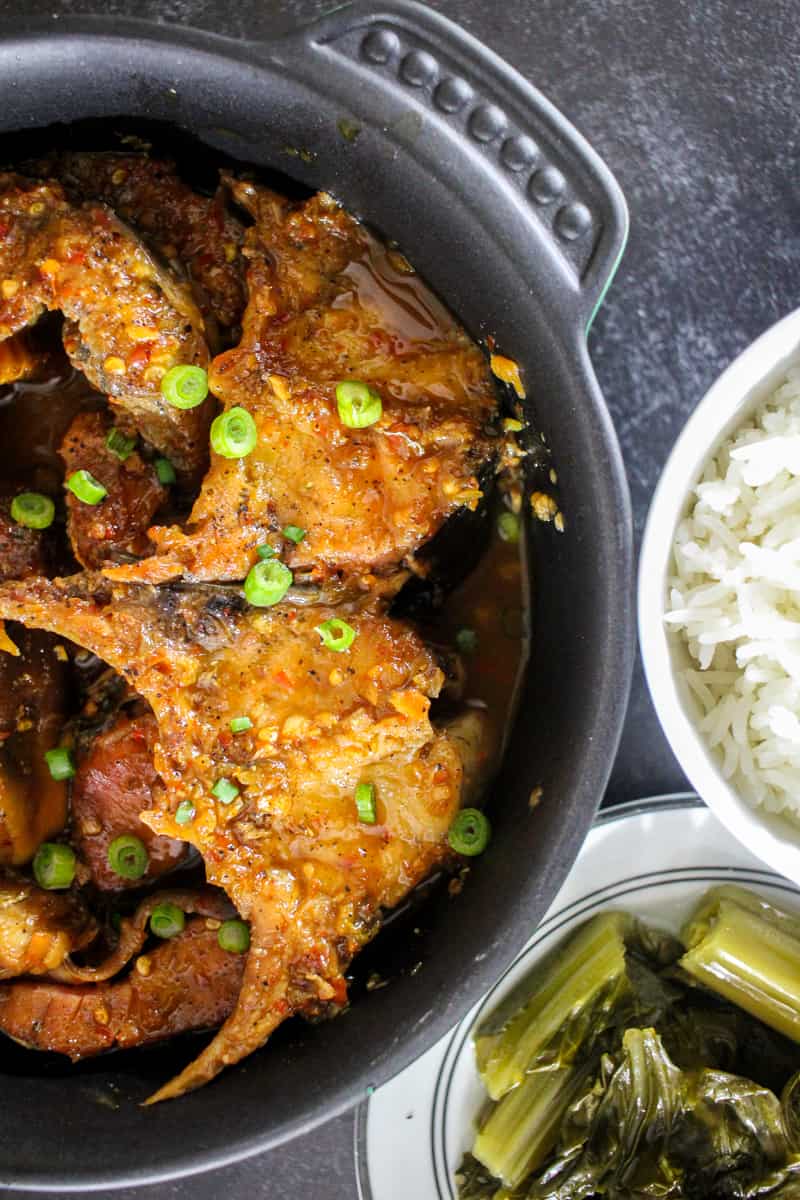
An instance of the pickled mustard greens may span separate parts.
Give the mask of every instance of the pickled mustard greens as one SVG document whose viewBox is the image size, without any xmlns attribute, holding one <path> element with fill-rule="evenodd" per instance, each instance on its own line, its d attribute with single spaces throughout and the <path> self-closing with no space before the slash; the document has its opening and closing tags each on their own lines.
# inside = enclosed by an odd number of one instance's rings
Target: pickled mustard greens
<svg viewBox="0 0 800 1200">
<path fill-rule="evenodd" d="M 743 889 L 728 886 L 712 891 L 683 931 L 683 939 L 689 950 L 679 963 L 685 971 L 701 983 L 793 1040 L 800 1043 L 800 921 Z"/>
<path fill-rule="evenodd" d="M 541 963 L 476 1035 L 476 1061 L 489 1096 L 472 1149 L 456 1173 L 460 1200 L 589 1200 L 594 1196 L 623 1200 L 749 1200 L 756 1197 L 800 1198 L 800 919 L 743 889 L 727 886 L 708 893 L 682 931 L 681 942 L 620 912 L 606 912 L 590 920 Z"/>
<path fill-rule="evenodd" d="M 624 912 L 609 912 L 592 919 L 562 948 L 549 957 L 536 972 L 528 1001 L 498 1031 L 480 1032 L 475 1042 L 478 1065 L 491 1098 L 498 1101 L 532 1072 L 554 1069 L 569 1063 L 614 1024 L 625 1018 L 650 1020 L 669 1003 L 670 996 L 648 970 L 641 949 L 653 936 Z M 665 934 L 658 952 L 671 962 L 677 958 L 681 948 Z"/>
</svg>

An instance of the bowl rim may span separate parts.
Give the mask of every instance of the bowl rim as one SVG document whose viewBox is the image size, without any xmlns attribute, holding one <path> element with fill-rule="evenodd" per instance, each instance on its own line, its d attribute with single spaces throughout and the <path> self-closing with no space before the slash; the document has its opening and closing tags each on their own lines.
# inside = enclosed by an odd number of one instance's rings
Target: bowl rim
<svg viewBox="0 0 800 1200">
<path fill-rule="evenodd" d="M 725 780 L 712 750 L 707 746 L 686 708 L 677 685 L 671 639 L 662 620 L 666 605 L 666 578 L 676 529 L 692 489 L 712 453 L 773 390 L 792 361 L 800 362 L 800 307 L 776 322 L 740 353 L 713 382 L 688 419 L 671 450 L 656 487 L 648 513 L 641 546 L 637 585 L 637 618 L 640 647 L 647 684 L 663 732 L 691 784 L 728 830 L 766 863 L 795 883 L 800 883 L 800 828 L 777 814 L 756 810 Z"/>
</svg>

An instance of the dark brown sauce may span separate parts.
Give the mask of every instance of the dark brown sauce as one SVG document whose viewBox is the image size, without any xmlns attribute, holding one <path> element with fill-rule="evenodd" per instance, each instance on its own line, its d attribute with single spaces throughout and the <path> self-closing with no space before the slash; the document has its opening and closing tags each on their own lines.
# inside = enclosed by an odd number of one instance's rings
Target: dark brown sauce
<svg viewBox="0 0 800 1200">
<path fill-rule="evenodd" d="M 368 233 L 368 249 L 363 258 L 350 264 L 342 274 L 353 284 L 352 291 L 342 290 L 333 307 L 346 307 L 354 303 L 380 311 L 382 329 L 394 339 L 396 355 L 417 351 L 421 344 L 430 344 L 453 336 L 458 326 L 449 310 L 427 286 L 400 252 Z"/>
<path fill-rule="evenodd" d="M 20 485 L 55 496 L 60 495 L 64 468 L 57 452 L 65 434 L 75 416 L 83 410 L 104 408 L 104 398 L 92 388 L 81 373 L 73 369 L 62 352 L 48 356 L 45 378 L 34 381 L 22 381 L 0 388 L 0 446 L 2 450 L 2 466 L 0 470 L 0 484 L 13 487 Z"/>
<path fill-rule="evenodd" d="M 441 629 L 447 644 L 456 645 L 459 631 L 468 630 L 475 634 L 475 650 L 460 653 L 465 671 L 464 702 L 483 710 L 489 729 L 489 772 L 497 768 L 515 711 L 517 696 L 529 652 L 529 617 L 530 599 L 523 533 L 518 543 L 504 542 L 494 528 L 488 547 L 475 568 L 446 600 L 441 615 Z"/>
</svg>

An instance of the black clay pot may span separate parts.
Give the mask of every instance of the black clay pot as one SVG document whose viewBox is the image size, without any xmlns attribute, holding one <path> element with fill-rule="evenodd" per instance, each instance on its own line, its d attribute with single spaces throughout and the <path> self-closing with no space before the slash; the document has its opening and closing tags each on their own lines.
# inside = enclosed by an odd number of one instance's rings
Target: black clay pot
<svg viewBox="0 0 800 1200">
<path fill-rule="evenodd" d="M 415 1058 L 456 1022 L 507 965 L 553 897 L 580 847 L 606 784 L 624 713 L 633 649 L 629 500 L 616 441 L 589 361 L 585 332 L 621 254 L 626 232 L 625 203 L 611 175 L 583 140 L 543 97 L 477 42 L 422 6 L 395 0 L 387 4 L 344 7 L 308 30 L 270 43 L 244 43 L 176 27 L 84 18 L 0 28 L 0 158 L 9 159 L 28 141 L 13 133 L 86 118 L 129 117 L 163 121 L 240 161 L 276 168 L 313 188 L 325 188 L 399 244 L 473 334 L 520 361 L 529 387 L 528 416 L 551 450 L 566 530 L 534 523 L 528 555 L 535 593 L 532 654 L 502 772 L 489 801 L 495 834 L 488 851 L 473 867 L 460 896 L 433 887 L 413 922 L 396 922 L 369 951 L 395 967 L 391 986 L 357 995 L 349 1013 L 318 1027 L 292 1021 L 260 1052 L 198 1093 L 148 1110 L 138 1103 L 197 1046 L 109 1056 L 74 1069 L 6 1044 L 0 1047 L 3 1101 L 0 1177 L 2 1184 L 58 1192 L 153 1181 L 222 1164 L 292 1136 L 352 1104 Z M 528 800 L 539 786 L 542 800 L 534 810 Z"/>
</svg>

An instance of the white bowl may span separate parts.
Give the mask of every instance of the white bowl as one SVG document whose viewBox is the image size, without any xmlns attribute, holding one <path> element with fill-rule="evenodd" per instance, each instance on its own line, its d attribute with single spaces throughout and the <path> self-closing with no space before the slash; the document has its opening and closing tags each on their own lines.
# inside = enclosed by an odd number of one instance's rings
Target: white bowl
<svg viewBox="0 0 800 1200">
<path fill-rule="evenodd" d="M 697 727 L 699 712 L 677 686 L 676 673 L 690 664 L 689 653 L 679 633 L 669 631 L 664 623 L 669 568 L 675 531 L 686 510 L 690 492 L 713 453 L 769 395 L 781 381 L 787 366 L 800 361 L 800 308 L 776 324 L 755 341 L 722 373 L 696 408 L 674 446 L 654 494 L 645 529 L 638 575 L 638 615 L 640 643 L 648 685 L 662 728 L 687 777 L 721 822 L 758 857 L 795 883 L 800 883 L 800 826 L 748 804 L 723 776 L 715 751 L 710 750 Z"/>
</svg>

